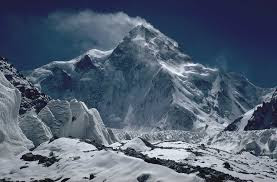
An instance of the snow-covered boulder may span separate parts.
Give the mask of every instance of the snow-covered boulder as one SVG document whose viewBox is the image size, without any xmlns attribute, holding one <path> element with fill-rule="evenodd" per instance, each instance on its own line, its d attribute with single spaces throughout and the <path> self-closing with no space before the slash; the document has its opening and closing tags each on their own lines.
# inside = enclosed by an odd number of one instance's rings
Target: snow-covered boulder
<svg viewBox="0 0 277 182">
<path fill-rule="evenodd" d="M 121 148 L 124 150 L 128 148 L 131 148 L 137 151 L 138 152 L 143 152 L 151 150 L 151 147 L 147 146 L 146 144 L 141 138 L 137 137 L 133 139 L 124 144 Z"/>
<path fill-rule="evenodd" d="M 53 136 L 58 137 L 71 137 L 83 139 L 91 139 L 103 144 L 110 144 L 115 141 L 115 136 L 110 133 L 112 132 L 107 130 L 97 110 L 93 108 L 89 110 L 86 105 L 82 102 L 75 100 L 71 100 L 70 102 L 62 100 L 51 100 L 46 107 L 41 110 L 38 115 L 41 120 L 52 130 Z"/>
<path fill-rule="evenodd" d="M 51 132 L 48 126 L 42 122 L 40 118 L 39 118 L 34 110 L 30 110 L 32 111 L 27 111 L 20 119 L 19 125 L 23 132 L 29 140 L 31 140 L 35 146 L 37 146 L 42 143 L 46 141 L 47 141 L 53 137 Z"/>
<path fill-rule="evenodd" d="M 18 118 L 21 99 L 20 92 L 10 84 L 0 71 L 0 157 L 10 157 L 23 151 L 34 146 L 31 141 L 29 141 L 23 133 L 18 125 Z"/>
</svg>

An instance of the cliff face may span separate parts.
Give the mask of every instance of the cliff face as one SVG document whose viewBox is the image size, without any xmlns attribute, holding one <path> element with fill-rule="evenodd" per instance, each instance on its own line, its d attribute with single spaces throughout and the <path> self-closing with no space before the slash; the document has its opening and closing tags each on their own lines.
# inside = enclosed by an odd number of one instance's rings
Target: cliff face
<svg viewBox="0 0 277 182">
<path fill-rule="evenodd" d="M 276 90 L 272 92 L 272 93 L 268 95 L 266 99 L 263 103 L 258 105 L 244 114 L 238 118 L 232 123 L 225 128 L 225 131 L 238 131 L 255 130 L 259 130 L 277 128 L 277 90 Z"/>
<path fill-rule="evenodd" d="M 245 130 L 259 130 L 264 129 L 277 128 L 277 89 L 272 96 L 271 100 L 268 102 L 263 102 L 263 104 L 262 105 L 257 107 L 258 108 L 254 111 L 253 115 L 244 129 Z"/>
</svg>

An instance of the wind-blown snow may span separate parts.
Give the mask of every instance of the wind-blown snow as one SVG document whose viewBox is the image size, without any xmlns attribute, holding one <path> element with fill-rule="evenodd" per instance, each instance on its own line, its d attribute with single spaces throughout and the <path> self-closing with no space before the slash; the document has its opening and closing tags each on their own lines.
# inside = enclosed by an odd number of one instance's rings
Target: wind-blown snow
<svg viewBox="0 0 277 182">
<path fill-rule="evenodd" d="M 238 117 L 259 104 L 262 100 L 273 89 L 265 89 L 257 87 L 251 83 L 243 76 L 233 73 L 226 73 L 217 69 L 211 68 L 192 62 L 191 58 L 180 50 L 177 43 L 152 27 L 147 27 L 140 25 L 131 30 L 113 50 L 107 51 L 92 50 L 70 61 L 58 61 L 50 63 L 34 70 L 28 77 L 32 82 L 53 98 L 70 100 L 75 98 L 84 102 L 90 107 L 96 108 L 100 113 L 105 124 L 111 128 L 139 129 L 147 131 L 156 130 L 175 130 L 204 131 L 212 135 L 222 130 Z"/>
</svg>

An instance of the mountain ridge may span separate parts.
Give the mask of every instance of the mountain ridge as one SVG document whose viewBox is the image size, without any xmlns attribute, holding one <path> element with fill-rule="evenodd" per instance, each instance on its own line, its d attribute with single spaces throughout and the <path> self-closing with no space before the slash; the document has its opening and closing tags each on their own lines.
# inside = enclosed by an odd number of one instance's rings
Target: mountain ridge
<svg viewBox="0 0 277 182">
<path fill-rule="evenodd" d="M 88 106 L 97 108 L 102 116 L 105 123 L 110 127 L 145 129 L 181 129 L 185 130 L 204 129 L 208 127 L 212 131 L 213 129 L 220 130 L 226 126 L 234 120 L 240 115 L 251 109 L 261 101 L 265 95 L 269 93 L 272 89 L 266 89 L 255 86 L 244 77 L 237 74 L 223 72 L 217 69 L 206 67 L 200 64 L 194 63 L 189 56 L 185 55 L 178 47 L 177 43 L 152 27 L 147 27 L 140 25 L 131 30 L 113 50 L 107 51 L 94 51 L 102 54 L 96 54 L 91 51 L 69 61 L 56 61 L 36 69 L 32 73 L 28 75 L 29 80 L 31 81 L 42 90 L 54 98 L 70 99 L 75 98 L 85 102 Z M 76 71 L 76 63 L 85 58 L 91 60 L 90 64 L 95 65 L 90 68 L 80 72 Z M 63 87 L 60 83 L 68 83 Z M 60 73 L 55 72 L 55 69 L 59 70 Z M 63 82 L 64 78 L 69 82 Z"/>
</svg>

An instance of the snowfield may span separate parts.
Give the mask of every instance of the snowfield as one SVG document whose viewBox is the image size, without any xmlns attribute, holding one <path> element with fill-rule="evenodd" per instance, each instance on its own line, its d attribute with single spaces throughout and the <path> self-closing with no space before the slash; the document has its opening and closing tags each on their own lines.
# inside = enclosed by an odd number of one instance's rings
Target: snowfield
<svg viewBox="0 0 277 182">
<path fill-rule="evenodd" d="M 174 161 L 191 165 L 197 167 L 197 166 L 210 168 L 238 178 L 242 180 L 249 180 L 261 182 L 273 182 L 277 180 L 277 161 L 268 157 L 256 156 L 248 152 L 241 152 L 237 153 L 229 151 L 228 148 L 223 149 L 224 142 L 221 143 L 223 147 L 212 146 L 214 145 L 197 144 L 193 144 L 181 141 L 173 142 L 159 142 L 153 143 L 153 148 L 142 152 L 144 154 L 150 157 L 154 157 L 164 159 L 174 160 Z M 134 140 L 139 140 L 139 137 L 130 141 L 126 141 L 119 145 L 113 145 L 117 148 L 121 148 L 132 147 L 129 143 L 133 143 Z M 142 142 L 137 142 L 137 145 L 133 147 L 134 150 L 139 149 L 147 147 Z M 143 146 L 136 146 L 140 143 Z"/>
<path fill-rule="evenodd" d="M 188 175 L 178 173 L 171 169 L 158 165 L 146 163 L 143 160 L 127 156 L 120 152 L 109 150 L 98 150 L 95 146 L 80 141 L 76 139 L 61 138 L 49 143 L 45 143 L 41 145 L 32 152 L 34 155 L 53 156 L 59 160 L 48 167 L 43 164 L 38 164 L 38 161 L 27 161 L 21 160 L 19 155 L 17 159 L 9 160 L 1 160 L 0 171 L 0 179 L 26 181 L 49 179 L 60 181 L 67 179 L 74 182 L 80 181 L 106 181 L 115 182 L 148 181 L 162 181 L 199 182 L 204 180 L 198 177 L 194 174 Z"/>
</svg>

